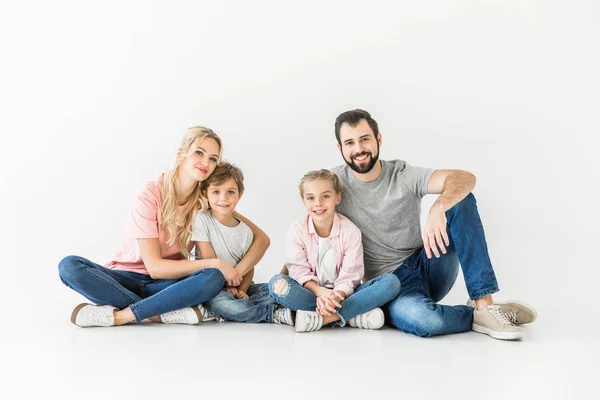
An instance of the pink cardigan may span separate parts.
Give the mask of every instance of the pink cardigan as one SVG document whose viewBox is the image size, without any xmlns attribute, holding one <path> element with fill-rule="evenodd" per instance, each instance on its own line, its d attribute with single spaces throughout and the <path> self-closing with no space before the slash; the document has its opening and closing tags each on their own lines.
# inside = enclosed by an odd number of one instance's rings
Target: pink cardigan
<svg viewBox="0 0 600 400">
<path fill-rule="evenodd" d="M 347 218 L 341 214 L 335 213 L 332 229 L 329 237 L 329 241 L 333 249 L 335 258 L 338 276 L 334 283 L 334 290 L 342 290 L 348 297 L 352 294 L 364 275 L 364 268 L 362 238 L 359 228 Z M 289 275 L 302 286 L 311 279 L 319 284 L 316 271 L 318 264 L 318 238 L 311 215 L 307 214 L 301 219 L 293 223 L 288 230 L 286 248 L 285 264 L 289 271 Z"/>
</svg>

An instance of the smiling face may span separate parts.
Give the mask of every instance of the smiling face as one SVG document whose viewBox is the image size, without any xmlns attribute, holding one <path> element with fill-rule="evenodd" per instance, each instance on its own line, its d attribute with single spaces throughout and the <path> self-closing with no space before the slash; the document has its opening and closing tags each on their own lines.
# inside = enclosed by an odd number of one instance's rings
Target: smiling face
<svg viewBox="0 0 600 400">
<path fill-rule="evenodd" d="M 306 209 L 315 222 L 328 221 L 333 219 L 335 207 L 341 201 L 341 193 L 336 192 L 329 180 L 318 179 L 304 181 L 303 183 L 302 200 Z"/>
<path fill-rule="evenodd" d="M 209 177 L 215 169 L 219 160 L 220 147 L 216 140 L 208 137 L 199 143 L 192 153 L 185 157 L 180 166 L 180 171 L 195 180 L 199 182 L 203 181 Z"/>
<path fill-rule="evenodd" d="M 365 119 L 361 119 L 354 127 L 347 123 L 343 123 L 340 128 L 340 143 L 338 147 L 345 161 L 350 168 L 356 172 L 362 174 L 366 174 L 372 170 L 379 158 L 379 147 L 381 143 L 381 136 L 379 133 L 376 137 L 371 128 Z"/>
<path fill-rule="evenodd" d="M 234 212 L 235 208 L 242 196 L 243 192 L 240 191 L 236 182 L 232 177 L 219 184 L 209 184 L 206 190 L 206 194 L 211 209 L 214 214 L 225 217 L 231 216 Z"/>
</svg>

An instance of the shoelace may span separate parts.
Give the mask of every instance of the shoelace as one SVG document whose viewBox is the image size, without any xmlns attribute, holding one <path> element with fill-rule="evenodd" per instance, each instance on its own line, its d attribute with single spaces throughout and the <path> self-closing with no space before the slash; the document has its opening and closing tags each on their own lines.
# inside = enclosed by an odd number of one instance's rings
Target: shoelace
<svg viewBox="0 0 600 400">
<path fill-rule="evenodd" d="M 91 323 L 98 325 L 111 325 L 110 317 L 112 316 L 107 313 L 100 312 L 100 310 L 95 310 L 92 314 L 90 318 Z"/>
<path fill-rule="evenodd" d="M 185 320 L 184 315 L 184 311 L 182 310 L 177 310 L 169 312 L 163 314 L 163 319 L 168 323 L 183 323 Z"/>
<path fill-rule="evenodd" d="M 202 321 L 205 322 L 213 321 L 214 320 L 220 323 L 225 321 L 225 319 L 219 315 L 215 314 L 212 312 L 206 309 L 205 307 L 201 306 L 199 308 L 202 315 Z"/>
<path fill-rule="evenodd" d="M 489 312 L 500 324 L 504 326 L 507 325 L 513 325 L 511 321 L 507 318 L 506 314 L 502 312 L 500 306 L 496 305 L 491 305 L 487 307 L 487 308 Z"/>
<path fill-rule="evenodd" d="M 516 323 L 517 318 L 516 313 L 517 312 L 513 309 L 508 312 L 504 312 L 505 315 L 510 322 L 514 324 L 515 323 Z"/>
</svg>

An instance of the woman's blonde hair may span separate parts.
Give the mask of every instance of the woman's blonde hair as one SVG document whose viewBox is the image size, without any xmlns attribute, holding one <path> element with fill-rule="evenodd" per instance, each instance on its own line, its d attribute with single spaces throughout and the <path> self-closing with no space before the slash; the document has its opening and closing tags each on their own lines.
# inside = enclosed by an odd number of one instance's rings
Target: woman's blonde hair
<svg viewBox="0 0 600 400">
<path fill-rule="evenodd" d="M 193 221 L 197 211 L 204 211 L 208 209 L 208 203 L 201 191 L 200 181 L 189 198 L 189 204 L 183 214 L 179 215 L 177 197 L 175 188 L 178 177 L 179 168 L 183 160 L 195 152 L 197 148 L 204 139 L 210 138 L 216 141 L 219 146 L 219 155 L 218 162 L 220 162 L 222 153 L 222 143 L 220 138 L 215 132 L 208 128 L 200 126 L 196 126 L 188 129 L 181 142 L 179 148 L 176 158 L 172 166 L 164 175 L 161 193 L 162 195 L 162 217 L 160 223 L 167 235 L 167 241 L 166 246 L 170 247 L 177 244 L 182 254 L 188 259 L 190 255 L 188 247 L 191 238 Z"/>
<path fill-rule="evenodd" d="M 330 171 L 326 169 L 321 169 L 308 172 L 304 175 L 299 184 L 300 195 L 303 199 L 304 191 L 304 183 L 308 181 L 312 181 L 320 179 L 322 180 L 329 181 L 335 193 L 342 193 L 342 189 L 338 179 L 337 175 Z"/>
</svg>

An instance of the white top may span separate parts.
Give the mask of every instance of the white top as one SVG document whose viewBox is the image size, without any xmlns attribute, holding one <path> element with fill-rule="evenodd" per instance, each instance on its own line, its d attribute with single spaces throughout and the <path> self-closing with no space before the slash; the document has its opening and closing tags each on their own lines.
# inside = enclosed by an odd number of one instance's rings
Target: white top
<svg viewBox="0 0 600 400">
<path fill-rule="evenodd" d="M 323 238 L 319 237 L 319 255 L 318 268 L 316 268 L 317 276 L 321 286 L 331 289 L 334 289 L 334 284 L 338 276 L 333 249 L 329 242 L 329 238 Z"/>
</svg>

